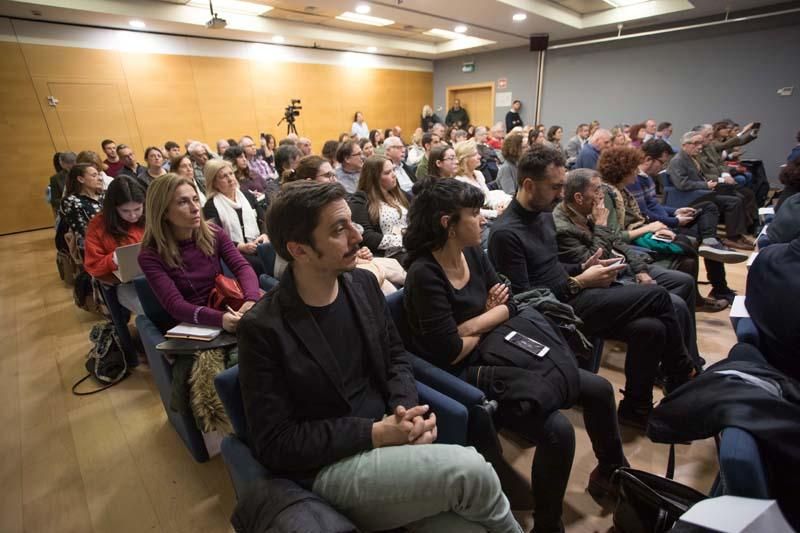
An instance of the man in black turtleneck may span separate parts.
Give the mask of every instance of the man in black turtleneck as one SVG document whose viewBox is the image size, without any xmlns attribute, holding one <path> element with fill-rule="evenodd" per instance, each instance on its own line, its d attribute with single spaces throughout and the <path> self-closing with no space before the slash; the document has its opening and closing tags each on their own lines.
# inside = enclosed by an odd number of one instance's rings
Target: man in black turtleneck
<svg viewBox="0 0 800 533">
<path fill-rule="evenodd" d="M 584 321 L 583 332 L 588 335 L 622 340 L 629 344 L 625 367 L 626 379 L 625 398 L 619 403 L 619 416 L 622 423 L 641 428 L 645 427 L 652 405 L 652 390 L 659 364 L 667 378 L 667 388 L 671 390 L 686 381 L 695 371 L 682 338 L 677 317 L 667 290 L 657 285 L 630 284 L 624 285 L 616 283 L 616 274 L 625 266 L 612 264 L 613 260 L 601 260 L 598 253 L 581 264 L 563 264 L 559 260 L 552 210 L 563 198 L 565 179 L 564 160 L 561 154 L 546 146 L 535 146 L 526 152 L 518 163 L 518 192 L 505 212 L 493 223 L 489 243 L 489 255 L 497 270 L 510 279 L 512 291 L 518 293 L 534 288 L 549 288 L 558 299 L 572 306 L 579 317 Z"/>
</svg>

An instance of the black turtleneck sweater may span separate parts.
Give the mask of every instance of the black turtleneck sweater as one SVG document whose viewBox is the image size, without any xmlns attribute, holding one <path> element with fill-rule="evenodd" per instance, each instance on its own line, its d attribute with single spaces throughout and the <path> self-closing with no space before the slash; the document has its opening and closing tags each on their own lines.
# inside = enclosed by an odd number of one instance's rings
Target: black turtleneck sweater
<svg viewBox="0 0 800 533">
<path fill-rule="evenodd" d="M 512 292 L 519 293 L 535 288 L 549 288 L 559 300 L 566 302 L 569 298 L 567 287 L 568 277 L 580 274 L 581 270 L 580 264 L 567 264 L 559 261 L 555 227 L 552 212 L 536 212 L 525 209 L 515 198 L 504 212 L 492 225 L 489 242 L 489 256 L 496 270 L 510 279 Z"/>
</svg>

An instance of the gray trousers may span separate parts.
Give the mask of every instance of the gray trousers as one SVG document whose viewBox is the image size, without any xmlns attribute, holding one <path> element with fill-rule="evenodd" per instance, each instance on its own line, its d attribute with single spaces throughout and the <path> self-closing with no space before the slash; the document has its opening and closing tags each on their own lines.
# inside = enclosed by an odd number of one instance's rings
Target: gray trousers
<svg viewBox="0 0 800 533">
<path fill-rule="evenodd" d="M 360 529 L 367 531 L 379 531 L 404 526 L 414 532 L 448 532 L 461 533 L 484 532 L 521 533 L 521 528 L 512 515 L 509 503 L 502 491 L 498 477 L 492 467 L 474 448 L 442 444 L 397 446 L 374 449 L 339 461 L 322 469 L 314 480 L 313 491 L 350 519 Z"/>
</svg>

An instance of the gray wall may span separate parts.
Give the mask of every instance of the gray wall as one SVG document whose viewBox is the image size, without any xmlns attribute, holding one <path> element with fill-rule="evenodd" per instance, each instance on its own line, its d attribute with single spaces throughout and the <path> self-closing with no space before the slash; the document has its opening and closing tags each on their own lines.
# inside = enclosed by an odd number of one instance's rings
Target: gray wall
<svg viewBox="0 0 800 533">
<path fill-rule="evenodd" d="M 495 88 L 497 92 L 512 92 L 512 99 L 519 99 L 523 104 L 521 114 L 523 121 L 527 124 L 533 120 L 537 79 L 537 65 L 538 53 L 530 53 L 526 47 L 522 47 L 434 61 L 434 108 L 443 121 L 447 112 L 446 103 L 446 87 L 487 82 L 497 83 L 498 79 L 505 78 L 509 81 L 506 89 Z M 495 122 L 503 120 L 510 107 L 495 107 Z M 462 62 L 475 61 L 475 71 L 471 73 L 461 73 Z M 437 111 L 440 106 L 443 111 Z"/>
<path fill-rule="evenodd" d="M 762 122 L 761 137 L 746 147 L 746 156 L 763 159 L 769 177 L 774 179 L 791 148 L 800 125 L 800 23 L 798 19 L 772 17 L 761 21 L 687 31 L 603 44 L 547 51 L 541 120 L 547 125 L 557 124 L 565 127 L 565 137 L 571 136 L 576 124 L 596 119 L 608 127 L 621 122 L 633 123 L 649 118 L 674 123 L 675 137 L 699 123 L 731 118 L 743 125 L 754 120 Z M 536 55 L 523 48 L 455 58 L 434 62 L 434 98 L 437 106 L 444 104 L 446 86 L 507 77 L 515 97 L 526 103 L 525 124 L 532 122 L 536 76 Z M 460 72 L 461 62 L 475 59 L 476 72 L 467 75 Z M 795 86 L 793 97 L 779 97 L 775 91 L 784 86 Z M 497 109 L 496 116 L 501 118 L 508 109 Z"/>
</svg>

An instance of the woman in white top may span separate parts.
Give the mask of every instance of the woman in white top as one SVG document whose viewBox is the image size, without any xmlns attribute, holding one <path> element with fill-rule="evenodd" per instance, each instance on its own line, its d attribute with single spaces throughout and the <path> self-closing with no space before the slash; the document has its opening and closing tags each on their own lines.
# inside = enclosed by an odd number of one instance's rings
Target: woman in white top
<svg viewBox="0 0 800 533">
<path fill-rule="evenodd" d="M 268 237 L 260 231 L 255 199 L 250 192 L 241 190 L 232 167 L 228 161 L 217 159 L 212 159 L 207 162 L 203 170 L 207 188 L 207 194 L 208 198 L 203 210 L 206 220 L 214 223 L 221 227 L 230 238 L 239 251 L 259 275 L 265 272 L 260 259 L 257 255 L 257 246 L 262 243 L 268 242 Z"/>
<path fill-rule="evenodd" d="M 356 136 L 360 139 L 364 139 L 369 138 L 370 131 L 368 126 L 364 119 L 363 113 L 357 111 L 354 115 L 354 121 L 352 125 L 350 130 L 351 136 Z"/>
<path fill-rule="evenodd" d="M 469 140 L 460 142 L 455 145 L 455 153 L 458 163 L 458 172 L 455 178 L 459 180 L 474 186 L 482 190 L 485 196 L 485 201 L 484 205 L 486 209 L 482 209 L 481 213 L 485 218 L 490 219 L 496 218 L 505 209 L 512 197 L 501 190 L 495 191 L 490 191 L 487 186 L 485 179 L 481 171 L 477 170 L 480 165 L 481 158 L 474 139 Z"/>
</svg>

